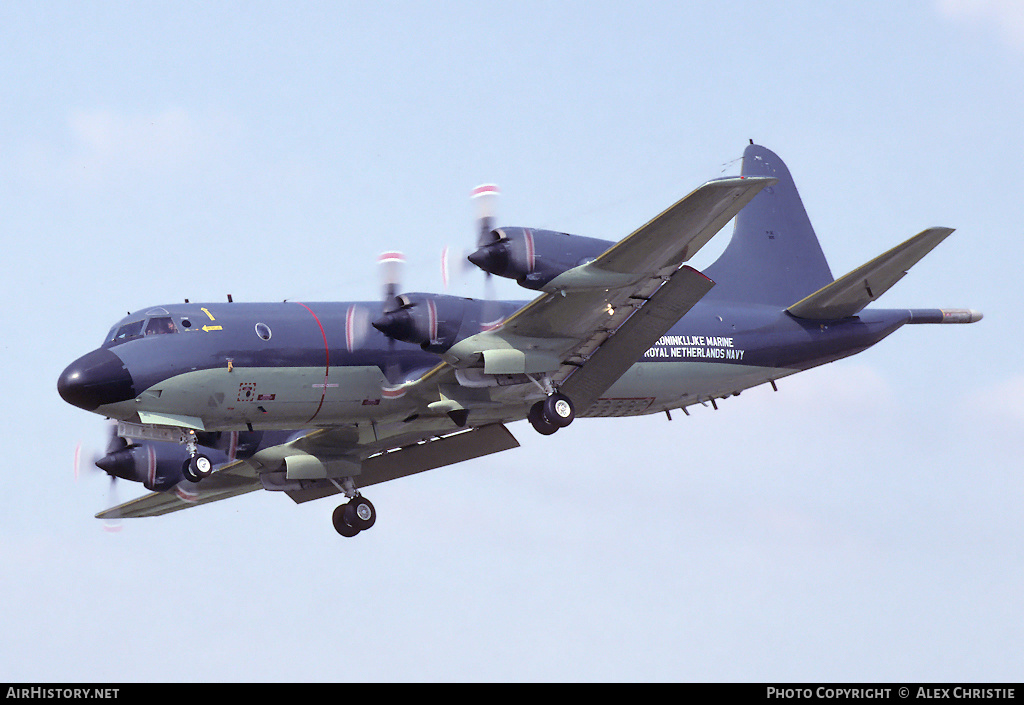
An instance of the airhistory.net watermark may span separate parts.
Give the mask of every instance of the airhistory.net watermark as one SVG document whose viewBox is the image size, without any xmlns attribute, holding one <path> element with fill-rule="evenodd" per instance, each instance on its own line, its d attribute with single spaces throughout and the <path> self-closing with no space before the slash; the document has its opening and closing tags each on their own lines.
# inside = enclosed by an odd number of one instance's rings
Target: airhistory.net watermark
<svg viewBox="0 0 1024 705">
<path fill-rule="evenodd" d="M 6 689 L 6 699 L 64 699 L 73 700 L 96 699 L 117 699 L 120 688 L 79 688 L 57 687 L 27 687 L 23 686 L 19 687 L 11 686 Z"/>
</svg>

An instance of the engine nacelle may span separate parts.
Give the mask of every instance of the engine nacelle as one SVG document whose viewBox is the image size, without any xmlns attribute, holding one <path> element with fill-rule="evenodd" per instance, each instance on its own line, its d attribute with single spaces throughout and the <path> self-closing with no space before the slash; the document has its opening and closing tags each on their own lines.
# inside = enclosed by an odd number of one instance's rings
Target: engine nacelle
<svg viewBox="0 0 1024 705">
<path fill-rule="evenodd" d="M 524 302 L 488 301 L 426 293 L 407 293 L 394 297 L 391 307 L 372 323 L 373 327 L 392 339 L 419 345 L 423 350 L 440 354 L 445 352 L 460 340 L 497 326 L 506 318 L 522 306 Z"/>
<path fill-rule="evenodd" d="M 96 461 L 96 465 L 109 474 L 127 480 L 142 483 L 146 488 L 155 491 L 165 491 L 174 487 L 183 479 L 183 465 L 188 457 L 186 448 L 178 444 L 154 442 L 128 446 L 108 454 Z"/>
<path fill-rule="evenodd" d="M 373 327 L 393 339 L 418 345 L 425 350 L 433 352 L 443 352 L 453 345 L 458 338 L 468 306 L 473 300 L 450 296 L 421 293 L 408 293 L 395 296 L 393 307 L 371 323 Z"/>
<path fill-rule="evenodd" d="M 486 242 L 468 256 L 469 261 L 488 273 L 516 280 L 523 287 L 537 291 L 563 272 L 593 260 L 612 246 L 615 242 L 551 231 L 517 227 L 507 227 L 490 231 L 490 242 Z"/>
</svg>

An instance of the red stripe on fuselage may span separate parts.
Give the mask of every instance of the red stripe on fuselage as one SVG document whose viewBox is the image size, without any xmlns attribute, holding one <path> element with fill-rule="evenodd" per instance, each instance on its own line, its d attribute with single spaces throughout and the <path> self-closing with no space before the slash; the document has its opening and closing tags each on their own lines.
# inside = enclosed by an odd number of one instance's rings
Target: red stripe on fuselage
<svg viewBox="0 0 1024 705">
<path fill-rule="evenodd" d="M 299 302 L 295 302 L 307 310 L 313 317 L 317 323 L 322 335 L 325 349 L 325 378 L 320 402 L 315 412 L 306 423 L 311 423 L 321 411 L 325 398 L 328 385 L 329 371 L 330 367 L 329 362 L 329 346 L 324 328 L 319 318 L 311 308 L 303 303 Z"/>
</svg>

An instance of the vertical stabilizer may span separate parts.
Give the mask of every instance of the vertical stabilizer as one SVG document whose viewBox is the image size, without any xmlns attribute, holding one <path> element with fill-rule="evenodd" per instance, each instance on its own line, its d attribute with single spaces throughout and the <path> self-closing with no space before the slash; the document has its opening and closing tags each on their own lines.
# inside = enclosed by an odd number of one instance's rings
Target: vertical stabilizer
<svg viewBox="0 0 1024 705">
<path fill-rule="evenodd" d="M 707 300 L 733 301 L 787 307 L 832 282 L 833 278 L 790 173 L 784 162 L 775 153 L 761 146 L 752 144 L 744 151 L 742 176 L 765 176 L 779 179 L 775 185 L 764 189 L 737 215 L 731 241 L 720 257 L 703 272 L 718 284 L 707 296 Z"/>
</svg>

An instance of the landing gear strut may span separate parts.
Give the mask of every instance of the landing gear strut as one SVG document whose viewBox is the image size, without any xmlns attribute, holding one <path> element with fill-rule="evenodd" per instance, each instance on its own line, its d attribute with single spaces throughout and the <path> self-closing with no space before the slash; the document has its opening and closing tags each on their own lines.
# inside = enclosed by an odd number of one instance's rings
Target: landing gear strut
<svg viewBox="0 0 1024 705">
<path fill-rule="evenodd" d="M 188 430 L 184 437 L 184 442 L 190 457 L 184 462 L 182 470 L 184 477 L 191 482 L 198 483 L 213 472 L 213 464 L 207 456 L 198 453 L 196 436 L 194 430 Z"/>
<path fill-rule="evenodd" d="M 559 429 L 571 424 L 575 416 L 575 410 L 570 398 L 556 391 L 543 400 L 536 402 L 531 408 L 528 415 L 528 420 L 538 432 L 544 435 L 550 435 Z"/>
</svg>

